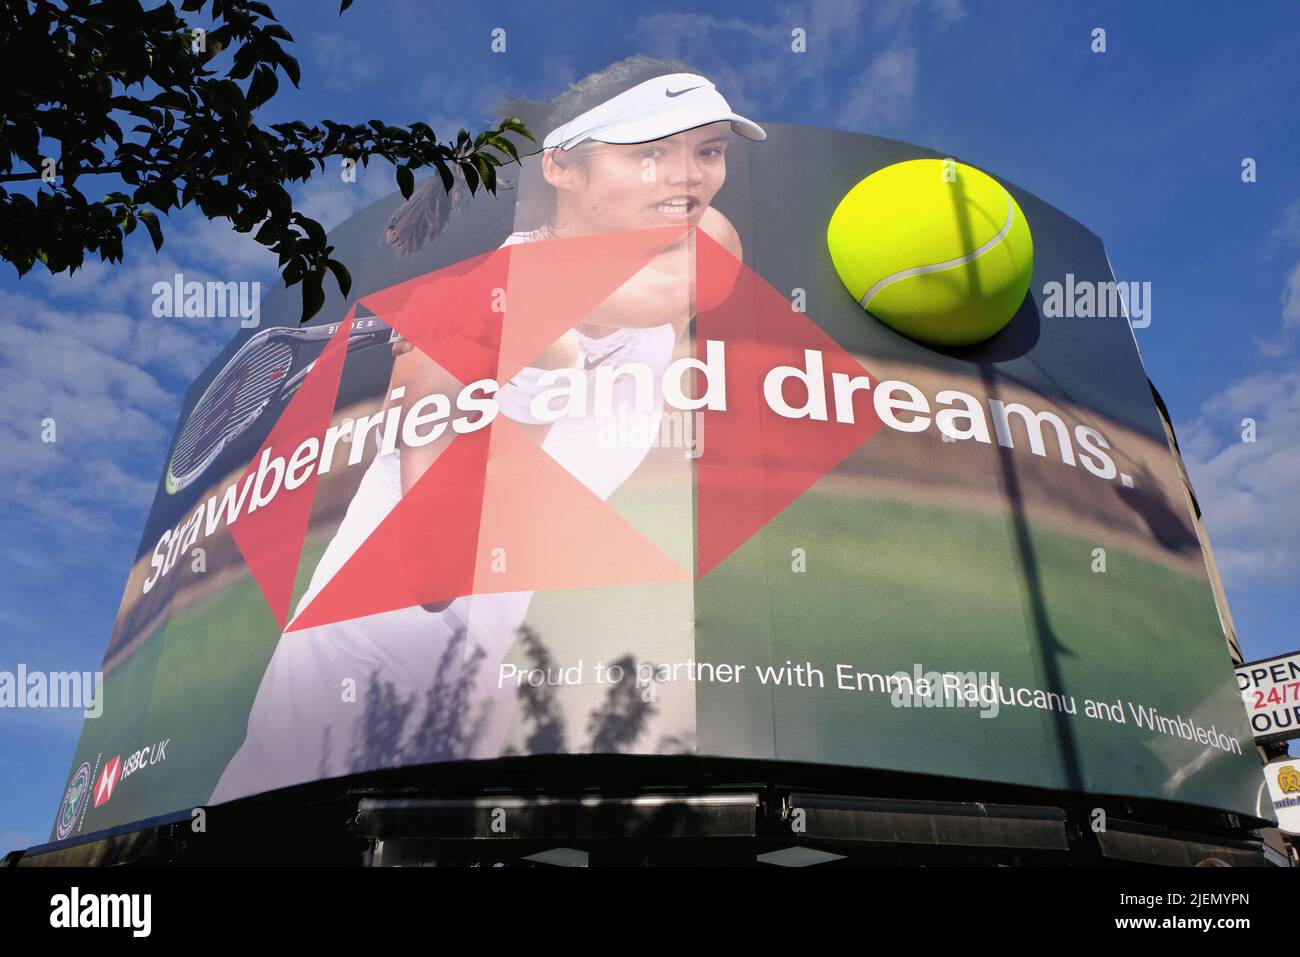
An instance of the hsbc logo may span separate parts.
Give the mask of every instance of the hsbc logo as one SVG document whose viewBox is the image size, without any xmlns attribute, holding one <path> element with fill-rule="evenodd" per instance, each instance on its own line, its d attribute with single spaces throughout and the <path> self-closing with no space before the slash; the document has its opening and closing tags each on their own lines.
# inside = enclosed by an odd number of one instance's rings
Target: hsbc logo
<svg viewBox="0 0 1300 957">
<path fill-rule="evenodd" d="M 94 793 L 93 806 L 98 808 L 110 799 L 115 788 L 121 777 L 121 760 L 120 756 L 115 756 L 106 763 L 96 784 Z"/>
<path fill-rule="evenodd" d="M 160 763 L 166 759 L 165 751 L 170 739 L 165 739 L 150 747 L 141 749 L 129 756 L 123 766 L 121 776 L 124 779 L 134 773 L 152 765 Z"/>
<path fill-rule="evenodd" d="M 109 801 L 119 783 L 129 776 L 152 765 L 160 763 L 166 759 L 166 748 L 171 739 L 165 739 L 149 747 L 143 748 L 129 755 L 124 762 L 121 755 L 114 756 L 104 766 L 94 789 L 93 806 L 97 808 Z"/>
</svg>

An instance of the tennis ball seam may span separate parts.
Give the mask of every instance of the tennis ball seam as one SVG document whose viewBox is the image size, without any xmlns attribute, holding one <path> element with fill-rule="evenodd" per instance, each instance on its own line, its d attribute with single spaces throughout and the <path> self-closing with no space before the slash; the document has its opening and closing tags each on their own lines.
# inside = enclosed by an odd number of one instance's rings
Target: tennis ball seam
<svg viewBox="0 0 1300 957">
<path fill-rule="evenodd" d="M 974 250 L 959 257 L 938 263 L 908 268 L 882 278 L 869 288 L 859 301 L 863 308 L 869 308 L 869 303 L 882 289 L 900 280 L 942 271 L 969 263 L 995 248 L 1008 236 L 1013 226 L 1015 205 L 1012 197 L 1008 194 L 1006 221 L 998 232 L 986 242 Z"/>
</svg>

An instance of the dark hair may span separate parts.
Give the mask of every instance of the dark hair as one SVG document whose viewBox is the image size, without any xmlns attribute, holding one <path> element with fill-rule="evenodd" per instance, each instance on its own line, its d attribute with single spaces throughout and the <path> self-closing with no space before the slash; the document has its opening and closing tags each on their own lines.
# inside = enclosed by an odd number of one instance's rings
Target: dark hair
<svg viewBox="0 0 1300 957">
<path fill-rule="evenodd" d="M 677 73 L 700 73 L 695 68 L 679 60 L 654 58 L 638 54 L 612 64 L 569 85 L 568 89 L 547 102 L 532 101 L 524 98 L 508 97 L 492 112 L 499 118 L 518 117 L 537 140 L 537 145 L 522 139 L 521 156 L 540 154 L 542 140 L 552 130 L 619 94 L 655 77 Z M 525 160 L 518 176 L 515 219 L 516 229 L 533 229 L 550 224 L 555 210 L 555 191 L 543 180 L 540 159 Z"/>
<path fill-rule="evenodd" d="M 553 223 L 556 202 L 555 191 L 542 177 L 540 159 L 529 159 L 542 151 L 540 144 L 550 131 L 615 96 L 647 80 L 669 74 L 699 72 L 682 61 L 634 55 L 588 75 L 551 100 L 543 102 L 507 97 L 493 112 L 498 118 L 519 117 L 538 144 L 516 136 L 511 137 L 524 161 L 521 168 L 503 167 L 500 172 L 503 183 L 516 189 L 515 229 L 533 229 Z M 456 183 L 448 194 L 438 176 L 432 176 L 417 186 L 415 192 L 401 205 L 386 227 L 387 241 L 403 253 L 413 253 L 439 237 L 451 216 L 468 202 L 469 191 L 459 170 L 453 170 Z M 584 162 L 580 155 L 573 161 Z"/>
</svg>

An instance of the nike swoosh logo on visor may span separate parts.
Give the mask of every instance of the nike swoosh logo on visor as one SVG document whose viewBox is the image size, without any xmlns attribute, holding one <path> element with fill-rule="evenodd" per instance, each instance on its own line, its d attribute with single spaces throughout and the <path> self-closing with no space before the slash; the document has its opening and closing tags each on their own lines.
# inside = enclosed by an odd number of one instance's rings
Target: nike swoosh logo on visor
<svg viewBox="0 0 1300 957">
<path fill-rule="evenodd" d="M 675 97 L 702 87 L 696 86 L 677 91 L 665 90 L 665 97 Z"/>
<path fill-rule="evenodd" d="M 605 354 L 594 359 L 584 356 L 583 363 L 585 371 L 591 371 L 603 364 L 622 351 L 623 346 L 619 345 Z"/>
</svg>

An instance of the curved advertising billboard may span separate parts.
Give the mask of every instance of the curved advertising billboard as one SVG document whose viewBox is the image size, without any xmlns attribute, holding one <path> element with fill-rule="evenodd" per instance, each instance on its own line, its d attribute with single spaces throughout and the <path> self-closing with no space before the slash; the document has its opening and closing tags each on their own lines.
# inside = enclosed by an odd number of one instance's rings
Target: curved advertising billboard
<svg viewBox="0 0 1300 957">
<path fill-rule="evenodd" d="M 330 234 L 355 283 L 301 330 L 299 289 L 279 290 L 190 390 L 107 650 L 102 716 L 86 721 L 52 840 L 300 783 L 380 768 L 539 753 L 696 754 L 834 764 L 1184 802 L 1254 814 L 1260 767 L 1242 711 L 1200 544 L 1102 242 L 1071 218 L 968 159 L 865 135 L 744 119 L 701 77 L 677 75 L 649 91 L 670 105 L 601 104 L 556 130 L 493 197 L 431 183 L 375 203 Z"/>
</svg>

